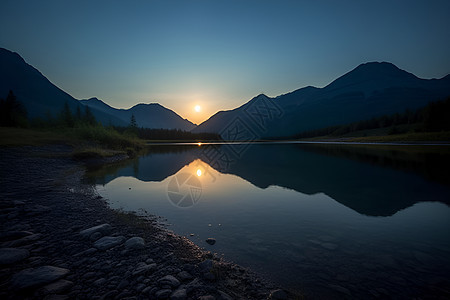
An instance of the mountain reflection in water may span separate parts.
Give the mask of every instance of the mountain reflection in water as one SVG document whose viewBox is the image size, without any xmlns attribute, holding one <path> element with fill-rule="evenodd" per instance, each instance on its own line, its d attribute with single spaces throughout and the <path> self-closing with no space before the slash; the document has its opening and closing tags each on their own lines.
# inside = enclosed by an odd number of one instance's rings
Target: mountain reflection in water
<svg viewBox="0 0 450 300">
<path fill-rule="evenodd" d="M 450 184 L 450 152 L 447 146 L 408 146 L 265 144 L 251 146 L 225 166 L 203 154 L 226 149 L 227 145 L 177 146 L 152 146 L 149 152 L 132 160 L 90 171 L 87 178 L 97 184 L 99 193 L 107 198 L 112 207 L 133 211 L 144 209 L 150 213 L 166 217 L 176 233 L 187 236 L 201 246 L 224 255 L 228 259 L 250 267 L 282 285 L 314 297 L 339 297 L 345 289 L 354 297 L 367 298 L 369 290 L 382 297 L 384 293 L 401 299 L 419 295 L 432 295 L 449 284 L 450 264 Z M 217 242 L 213 247 L 205 243 L 207 237 L 215 237 Z"/>
</svg>

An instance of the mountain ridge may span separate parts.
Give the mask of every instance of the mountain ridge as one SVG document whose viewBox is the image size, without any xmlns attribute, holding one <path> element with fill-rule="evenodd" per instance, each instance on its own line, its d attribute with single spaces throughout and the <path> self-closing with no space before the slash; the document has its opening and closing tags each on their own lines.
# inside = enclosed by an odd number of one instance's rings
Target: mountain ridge
<svg viewBox="0 0 450 300">
<path fill-rule="evenodd" d="M 26 62 L 17 52 L 13 52 L 4 48 L 0 48 L 0 68 L 3 72 L 0 73 L 0 97 L 4 98 L 8 94 L 9 90 L 13 91 L 17 98 L 25 107 L 30 118 L 40 118 L 44 119 L 50 116 L 55 117 L 59 115 L 66 102 L 73 113 L 79 108 L 83 110 L 85 106 L 82 101 L 75 98 L 54 84 L 37 69 Z M 158 103 L 157 112 L 164 115 L 158 115 L 158 123 L 154 125 L 157 126 L 148 128 L 157 128 L 191 130 L 195 125 L 189 121 L 184 119 L 173 111 L 159 104 Z M 96 100 L 102 102 L 95 107 L 91 107 L 92 112 L 98 121 L 105 125 L 128 126 L 130 122 L 131 114 L 130 112 L 128 119 L 110 113 L 116 109 L 95 97 L 93 97 L 91 102 Z M 141 120 L 140 126 L 152 124 L 146 119 L 154 117 L 156 113 L 151 114 L 147 106 L 146 109 L 147 115 L 138 109 L 134 110 Z"/>
<path fill-rule="evenodd" d="M 359 65 L 355 68 L 332 81 L 322 88 L 307 86 L 272 98 L 268 97 L 274 106 L 278 107 L 282 112 L 282 116 L 275 120 L 268 118 L 264 128 L 256 132 L 257 138 L 287 137 L 305 131 L 349 123 L 387 114 L 401 112 L 407 109 L 415 109 L 426 105 L 429 101 L 438 100 L 450 96 L 450 74 L 438 79 L 422 79 L 388 62 L 368 62 Z M 192 132 L 212 132 L 219 133 L 237 118 L 244 120 L 248 113 L 248 107 L 255 102 L 255 97 L 235 109 L 217 113 L 196 127 Z M 248 127 L 255 128 L 253 123 L 247 122 Z"/>
</svg>

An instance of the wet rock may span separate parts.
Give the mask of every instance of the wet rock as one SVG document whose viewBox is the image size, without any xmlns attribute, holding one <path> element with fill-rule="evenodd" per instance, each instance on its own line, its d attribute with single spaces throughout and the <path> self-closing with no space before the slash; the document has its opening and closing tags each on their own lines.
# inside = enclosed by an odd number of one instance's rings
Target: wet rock
<svg viewBox="0 0 450 300">
<path fill-rule="evenodd" d="M 271 291 L 270 296 L 269 294 L 269 299 L 278 300 L 283 300 L 288 299 L 287 293 L 284 290 L 279 289 Z"/>
<path fill-rule="evenodd" d="M 63 277 L 69 273 L 69 269 L 60 268 L 52 266 L 42 266 L 42 267 L 26 269 L 21 271 L 13 276 L 11 280 L 12 286 L 17 289 L 24 289 L 36 287 L 44 285 L 50 283 Z"/>
<path fill-rule="evenodd" d="M 91 241 L 95 241 L 99 239 L 103 236 L 101 232 L 96 232 L 92 234 L 89 238 Z"/>
<path fill-rule="evenodd" d="M 101 278 L 97 279 L 95 282 L 94 280 L 94 285 L 99 286 L 105 285 L 104 284 L 108 281 L 104 278 Z"/>
<path fill-rule="evenodd" d="M 180 284 L 179 280 L 173 276 L 171 275 L 167 275 L 162 278 L 158 280 L 159 284 L 163 286 L 166 285 L 168 285 L 175 288 L 179 286 Z"/>
<path fill-rule="evenodd" d="M 107 292 L 99 299 L 103 300 L 114 299 L 115 296 L 119 294 L 120 293 L 116 290 L 112 290 Z"/>
<path fill-rule="evenodd" d="M 125 237 L 123 236 L 111 237 L 113 236 L 105 236 L 95 242 L 93 246 L 98 249 L 101 250 L 107 250 L 121 244 L 125 241 Z"/>
<path fill-rule="evenodd" d="M 218 300 L 233 300 L 233 298 L 224 292 L 219 290 L 219 292 L 218 290 L 219 296 Z"/>
<path fill-rule="evenodd" d="M 69 281 L 63 279 L 47 285 L 42 288 L 42 292 L 46 294 L 60 294 L 66 292 L 71 289 L 74 284 L 72 281 Z"/>
<path fill-rule="evenodd" d="M 88 256 L 98 251 L 96 248 L 90 248 L 86 250 L 78 253 L 73 255 L 75 256 L 73 257 L 82 256 Z"/>
<path fill-rule="evenodd" d="M 216 242 L 217 241 L 213 238 L 207 238 L 206 241 L 209 245 L 214 245 Z"/>
<path fill-rule="evenodd" d="M 178 273 L 177 276 L 181 281 L 184 281 L 192 279 L 194 277 L 191 274 L 185 271 L 182 271 Z"/>
<path fill-rule="evenodd" d="M 5 241 L 20 239 L 21 238 L 34 234 L 33 232 L 27 231 L 7 231 L 9 232 L 0 233 L 0 240 Z"/>
<path fill-rule="evenodd" d="M 20 261 L 29 257 L 30 254 L 28 250 L 24 249 L 12 248 L 0 248 L 0 265 L 6 265 L 15 263 Z"/>
<path fill-rule="evenodd" d="M 121 281 L 117 287 L 118 290 L 121 290 L 128 286 L 130 284 L 128 280 L 125 279 Z"/>
<path fill-rule="evenodd" d="M 140 263 L 139 262 L 134 270 L 133 269 L 132 275 L 135 276 L 145 274 L 148 272 L 155 270 L 157 266 L 155 263 L 149 265 L 145 264 L 147 263 L 141 262 Z"/>
<path fill-rule="evenodd" d="M 3 242 L 3 246 L 8 247 L 16 247 L 29 244 L 38 240 L 41 239 L 42 235 L 43 234 L 32 234 L 16 240 L 4 243 Z"/>
<path fill-rule="evenodd" d="M 214 264 L 212 260 L 210 259 L 206 259 L 206 260 L 198 264 L 198 266 L 200 270 L 206 272 L 204 271 L 208 271 L 208 272 L 212 270 Z"/>
<path fill-rule="evenodd" d="M 105 224 L 107 223 L 96 226 L 80 231 L 80 235 L 84 238 L 90 238 L 91 235 L 97 232 L 99 232 L 102 236 L 105 235 L 110 234 L 112 230 L 112 226 L 109 224 Z"/>
<path fill-rule="evenodd" d="M 187 293 L 186 289 L 176 289 L 170 296 L 170 300 L 182 300 L 186 299 L 187 295 Z"/>
<path fill-rule="evenodd" d="M 163 289 L 158 291 L 155 293 L 156 298 L 159 299 L 166 299 L 171 295 L 172 291 L 173 290 L 167 289 Z"/>
<path fill-rule="evenodd" d="M 145 242 L 143 238 L 139 237 L 132 237 L 125 242 L 125 247 L 129 250 L 137 250 L 145 248 Z"/>
</svg>

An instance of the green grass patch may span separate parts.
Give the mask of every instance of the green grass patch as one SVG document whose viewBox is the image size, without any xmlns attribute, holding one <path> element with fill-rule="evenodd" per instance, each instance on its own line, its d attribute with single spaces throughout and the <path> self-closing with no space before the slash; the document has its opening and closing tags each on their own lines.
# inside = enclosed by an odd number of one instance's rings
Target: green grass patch
<svg viewBox="0 0 450 300">
<path fill-rule="evenodd" d="M 49 131 L 38 130 L 21 128 L 5 127 L 0 127 L 0 146 L 6 147 L 21 146 L 37 146 L 49 144 L 69 144 L 73 142 L 70 138 L 61 133 L 57 133 Z"/>
<path fill-rule="evenodd" d="M 146 147 L 146 143 L 132 134 L 126 133 L 120 133 L 111 128 L 106 128 L 100 125 L 92 126 L 85 125 L 83 126 L 77 126 L 72 128 L 64 127 L 32 129 L 5 127 L 0 127 L 0 146 L 6 147 L 23 146 L 37 146 L 53 144 L 66 144 L 74 147 L 73 157 L 78 159 L 95 158 L 103 158 L 123 154 L 133 156 L 140 150 Z"/>
</svg>

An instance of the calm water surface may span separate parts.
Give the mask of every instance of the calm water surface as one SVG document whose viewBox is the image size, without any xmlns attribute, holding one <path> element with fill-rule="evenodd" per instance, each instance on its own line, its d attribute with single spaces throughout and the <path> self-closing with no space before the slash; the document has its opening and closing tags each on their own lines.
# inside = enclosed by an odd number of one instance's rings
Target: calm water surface
<svg viewBox="0 0 450 300">
<path fill-rule="evenodd" d="M 420 296 L 450 295 L 450 150 L 448 146 L 327 145 L 294 144 L 232 145 L 156 145 L 146 155 L 117 165 L 91 171 L 88 177 L 96 183 L 99 193 L 109 199 L 111 207 L 136 212 L 142 210 L 166 218 L 170 229 L 189 238 L 202 247 L 222 255 L 227 259 L 248 267 L 281 285 L 313 298 L 387 298 L 409 298 Z M 204 241 L 211 236 L 218 241 L 212 247 Z"/>
</svg>

